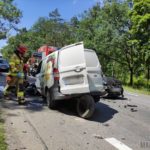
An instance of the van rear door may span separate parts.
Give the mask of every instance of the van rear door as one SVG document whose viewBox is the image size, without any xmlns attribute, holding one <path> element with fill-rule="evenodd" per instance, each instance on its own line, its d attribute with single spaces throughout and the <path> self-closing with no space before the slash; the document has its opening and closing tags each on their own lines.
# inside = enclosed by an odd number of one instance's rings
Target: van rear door
<svg viewBox="0 0 150 150">
<path fill-rule="evenodd" d="M 58 66 L 60 77 L 59 81 L 60 83 L 60 90 L 62 94 L 71 94 L 88 93 L 89 91 L 89 86 L 87 76 L 86 65 L 84 51 L 84 47 L 82 42 L 80 43 L 79 43 L 67 46 L 61 49 L 59 52 Z"/>
<path fill-rule="evenodd" d="M 104 92 L 104 88 L 103 84 L 102 73 L 101 66 L 98 58 L 95 52 L 95 51 L 89 49 L 85 49 L 85 56 L 87 69 L 88 79 L 90 90 L 90 92 Z"/>
</svg>

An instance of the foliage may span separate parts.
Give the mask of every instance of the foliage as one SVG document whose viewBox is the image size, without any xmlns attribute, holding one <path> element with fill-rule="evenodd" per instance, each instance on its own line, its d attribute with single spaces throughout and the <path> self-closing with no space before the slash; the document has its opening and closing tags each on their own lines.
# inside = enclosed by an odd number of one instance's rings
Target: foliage
<svg viewBox="0 0 150 150">
<path fill-rule="evenodd" d="M 133 9 L 129 12 L 129 16 L 131 20 L 132 25 L 129 31 L 131 38 L 129 41 L 132 45 L 136 49 L 138 53 L 137 57 L 136 57 L 138 61 L 137 62 L 138 66 L 137 70 L 136 70 L 139 75 L 141 75 L 144 73 L 148 80 L 150 79 L 150 23 L 150 1 L 148 0 L 133 0 Z"/>
<path fill-rule="evenodd" d="M 17 7 L 13 4 L 13 0 L 0 0 L 0 39 L 2 39 L 6 38 L 6 34 L 12 29 L 16 29 L 15 25 L 19 23 L 19 20 L 21 16 L 21 13 L 19 9 L 17 9 Z"/>
<path fill-rule="evenodd" d="M 2 49 L 4 56 L 8 57 L 12 54 L 14 49 L 18 43 L 24 43 L 28 46 L 29 50 L 27 56 L 30 57 L 33 51 L 37 50 L 41 46 L 45 44 L 52 46 L 60 47 L 80 41 L 84 41 L 85 47 L 91 49 L 95 50 L 100 60 L 104 74 L 108 76 L 115 76 L 126 84 L 127 80 L 131 85 L 138 86 L 148 86 L 150 75 L 150 52 L 149 48 L 150 46 L 149 33 L 150 7 L 149 0 L 133 0 L 133 4 L 131 0 L 103 0 L 103 3 L 98 3 L 78 16 L 74 16 L 67 23 L 61 16 L 58 9 L 51 11 L 48 15 L 48 17 L 40 17 L 35 23 L 32 28 L 27 31 L 25 28 L 21 29 L 16 36 L 12 37 L 8 40 L 8 45 Z"/>
<path fill-rule="evenodd" d="M 135 93 L 136 93 L 140 94 L 138 93 L 143 94 L 150 95 L 150 90 L 146 88 L 142 87 L 143 88 L 135 88 L 134 86 L 134 88 L 130 86 L 123 86 L 123 88 L 127 91 Z"/>
<path fill-rule="evenodd" d="M 110 2 L 105 2 L 103 6 L 102 6 L 98 3 L 93 7 L 90 10 L 86 11 L 82 14 L 82 18 L 79 24 L 78 37 L 79 39 L 84 41 L 87 48 L 95 49 L 98 54 L 102 64 L 103 70 L 107 75 L 111 76 L 115 75 L 118 76 L 121 74 L 118 72 L 127 72 L 123 69 L 128 69 L 129 71 L 129 67 L 128 65 L 129 61 L 128 60 L 124 55 L 126 53 L 126 49 L 129 47 L 126 42 L 128 26 L 129 25 L 128 12 L 128 8 L 127 3 L 123 3 L 114 1 Z"/>
</svg>

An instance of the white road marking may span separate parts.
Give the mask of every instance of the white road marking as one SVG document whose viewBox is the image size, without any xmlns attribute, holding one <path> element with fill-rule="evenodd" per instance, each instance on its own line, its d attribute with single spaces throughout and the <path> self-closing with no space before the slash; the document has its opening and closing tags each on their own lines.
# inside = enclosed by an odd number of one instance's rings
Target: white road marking
<svg viewBox="0 0 150 150">
<path fill-rule="evenodd" d="M 109 143 L 111 144 L 119 150 L 132 150 L 132 149 L 121 142 L 114 138 L 106 138 L 105 140 Z"/>
<path fill-rule="evenodd" d="M 127 94 L 132 96 L 136 96 L 136 97 L 140 95 L 138 95 L 133 93 L 125 92 Z"/>
</svg>

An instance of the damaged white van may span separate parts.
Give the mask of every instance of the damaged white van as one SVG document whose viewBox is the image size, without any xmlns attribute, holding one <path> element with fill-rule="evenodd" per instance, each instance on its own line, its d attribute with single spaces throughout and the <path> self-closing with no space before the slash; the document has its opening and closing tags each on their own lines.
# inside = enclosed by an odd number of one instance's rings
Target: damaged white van
<svg viewBox="0 0 150 150">
<path fill-rule="evenodd" d="M 62 100 L 69 100 L 76 99 L 76 106 L 78 115 L 83 118 L 89 118 L 93 115 L 95 108 L 95 102 L 99 101 L 101 95 L 105 93 L 102 76 L 102 72 L 100 63 L 95 51 L 89 49 L 85 49 L 83 42 L 78 43 L 63 47 L 59 50 L 52 53 L 45 57 L 40 63 L 37 70 L 36 79 L 36 86 L 39 92 L 46 98 L 47 104 L 50 109 L 54 109 L 57 101 Z"/>
</svg>

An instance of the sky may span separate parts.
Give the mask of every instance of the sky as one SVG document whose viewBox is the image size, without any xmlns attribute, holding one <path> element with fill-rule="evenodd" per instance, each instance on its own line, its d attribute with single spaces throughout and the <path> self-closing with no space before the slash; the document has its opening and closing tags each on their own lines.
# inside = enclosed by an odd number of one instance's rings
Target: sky
<svg viewBox="0 0 150 150">
<path fill-rule="evenodd" d="M 25 28 L 30 29 L 33 25 L 38 19 L 40 17 L 48 17 L 49 12 L 53 11 L 56 8 L 58 8 L 60 15 L 61 13 L 62 18 L 66 20 L 67 22 L 71 17 L 76 16 L 77 16 L 86 10 L 90 8 L 100 0 L 14 0 L 14 4 L 22 11 L 23 16 L 20 21 L 20 22 L 17 26 L 20 28 L 27 27 Z M 0 48 L 6 45 L 6 40 L 0 40 Z"/>
</svg>

